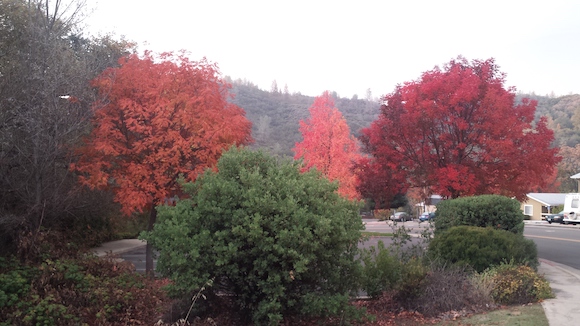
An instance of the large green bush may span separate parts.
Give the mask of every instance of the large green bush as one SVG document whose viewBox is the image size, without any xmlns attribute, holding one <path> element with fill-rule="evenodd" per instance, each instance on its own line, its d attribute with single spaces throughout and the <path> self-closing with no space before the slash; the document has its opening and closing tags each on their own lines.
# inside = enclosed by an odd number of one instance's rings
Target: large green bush
<svg viewBox="0 0 580 326">
<path fill-rule="evenodd" d="M 504 230 L 519 234 L 523 234 L 524 224 L 524 216 L 520 208 L 520 204 L 517 200 L 498 195 L 480 195 L 482 196 L 464 197 L 442 201 L 437 204 L 437 216 L 435 220 L 435 232 L 438 233 L 453 227 L 462 225 L 482 227 L 490 227 Z"/>
<path fill-rule="evenodd" d="M 206 291 L 230 295 L 242 317 L 259 324 L 277 324 L 287 315 L 336 315 L 348 308 L 348 298 L 356 282 L 361 265 L 354 259 L 363 224 L 358 214 L 359 204 L 341 198 L 336 192 L 337 186 L 314 172 L 300 173 L 300 164 L 289 161 L 279 162 L 274 158 L 261 152 L 233 148 L 222 155 L 217 166 L 218 172 L 208 170 L 193 183 L 184 185 L 184 190 L 191 198 L 179 201 L 174 207 L 160 207 L 158 220 L 153 231 L 144 234 L 144 238 L 160 251 L 157 270 L 173 280 L 172 291 L 174 295 L 188 295 L 199 289 L 210 279 L 214 280 L 213 286 Z"/>
<path fill-rule="evenodd" d="M 518 264 L 526 264 L 535 269 L 538 265 L 537 250 L 535 243 L 519 234 L 514 234 L 504 230 L 467 226 L 457 226 L 436 235 L 429 245 L 429 254 L 433 257 L 453 264 L 465 266 L 466 265 L 470 266 L 480 273 L 491 266 L 498 265 L 503 262 L 513 261 Z"/>
</svg>

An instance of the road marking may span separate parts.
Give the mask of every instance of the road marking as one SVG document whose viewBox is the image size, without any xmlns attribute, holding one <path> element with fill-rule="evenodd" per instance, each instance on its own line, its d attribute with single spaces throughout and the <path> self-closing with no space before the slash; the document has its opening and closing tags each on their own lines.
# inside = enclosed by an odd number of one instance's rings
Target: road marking
<svg viewBox="0 0 580 326">
<path fill-rule="evenodd" d="M 580 243 L 580 240 L 572 239 L 568 239 L 552 237 L 544 236 L 529 235 L 525 235 L 525 237 L 540 238 L 545 239 L 558 240 L 565 241 L 576 242 Z"/>
</svg>

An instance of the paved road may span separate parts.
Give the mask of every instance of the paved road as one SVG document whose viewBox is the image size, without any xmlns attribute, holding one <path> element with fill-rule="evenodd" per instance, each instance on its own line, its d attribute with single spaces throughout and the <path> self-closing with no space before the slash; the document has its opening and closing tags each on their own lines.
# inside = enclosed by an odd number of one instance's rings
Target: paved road
<svg viewBox="0 0 580 326">
<path fill-rule="evenodd" d="M 538 257 L 559 263 L 580 270 L 580 225 L 573 226 L 571 225 L 549 224 L 542 222 L 535 224 L 526 224 L 524 231 L 524 235 L 536 243 L 538 250 Z M 366 224 L 367 231 L 393 233 L 393 226 L 391 222 L 381 222 L 374 220 L 363 220 Z M 408 221 L 410 222 L 398 223 L 398 225 L 402 225 L 411 230 L 410 233 L 420 233 L 428 227 L 428 223 L 419 223 L 415 221 Z"/>
<path fill-rule="evenodd" d="M 127 252 L 120 255 L 121 258 L 132 263 L 135 267 L 137 272 L 141 273 L 145 273 L 145 264 L 146 248 L 147 247 L 143 246 L 136 249 Z M 156 264 L 156 260 L 154 260 L 154 267 Z"/>
<path fill-rule="evenodd" d="M 580 269 L 580 226 L 574 226 L 546 225 L 533 225 L 527 224 L 523 234 L 528 238 L 533 240 L 537 244 L 539 258 L 545 259 L 578 269 Z"/>
</svg>

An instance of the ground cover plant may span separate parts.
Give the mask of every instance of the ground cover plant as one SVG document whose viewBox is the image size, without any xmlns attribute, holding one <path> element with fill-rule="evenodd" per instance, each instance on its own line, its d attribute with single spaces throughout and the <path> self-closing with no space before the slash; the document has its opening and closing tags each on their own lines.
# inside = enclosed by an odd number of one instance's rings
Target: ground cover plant
<svg viewBox="0 0 580 326">
<path fill-rule="evenodd" d="M 23 237 L 19 247 L 18 255 L 0 258 L 0 325 L 142 325 L 151 325 L 158 320 L 167 308 L 169 301 L 162 287 L 168 283 L 164 280 L 152 280 L 134 272 L 134 267 L 128 263 L 118 262 L 111 257 L 99 258 L 78 248 L 70 242 L 59 242 L 66 237 L 49 233 L 38 233 L 33 244 L 32 237 Z"/>
</svg>

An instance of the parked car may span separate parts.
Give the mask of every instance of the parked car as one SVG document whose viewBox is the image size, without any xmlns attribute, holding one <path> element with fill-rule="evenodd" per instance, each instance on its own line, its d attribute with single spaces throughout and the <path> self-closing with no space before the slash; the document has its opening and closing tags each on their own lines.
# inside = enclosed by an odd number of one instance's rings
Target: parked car
<svg viewBox="0 0 580 326">
<path fill-rule="evenodd" d="M 398 222 L 410 221 L 411 219 L 411 217 L 405 212 L 397 212 L 390 216 L 390 220 Z"/>
<path fill-rule="evenodd" d="M 435 213 L 433 212 L 423 212 L 419 218 L 419 221 L 421 222 L 430 221 L 428 220 L 433 220 L 435 217 Z"/>
<path fill-rule="evenodd" d="M 554 223 L 563 223 L 564 215 L 563 211 L 562 213 L 555 214 L 551 214 L 546 216 L 546 220 L 549 224 Z"/>
</svg>

